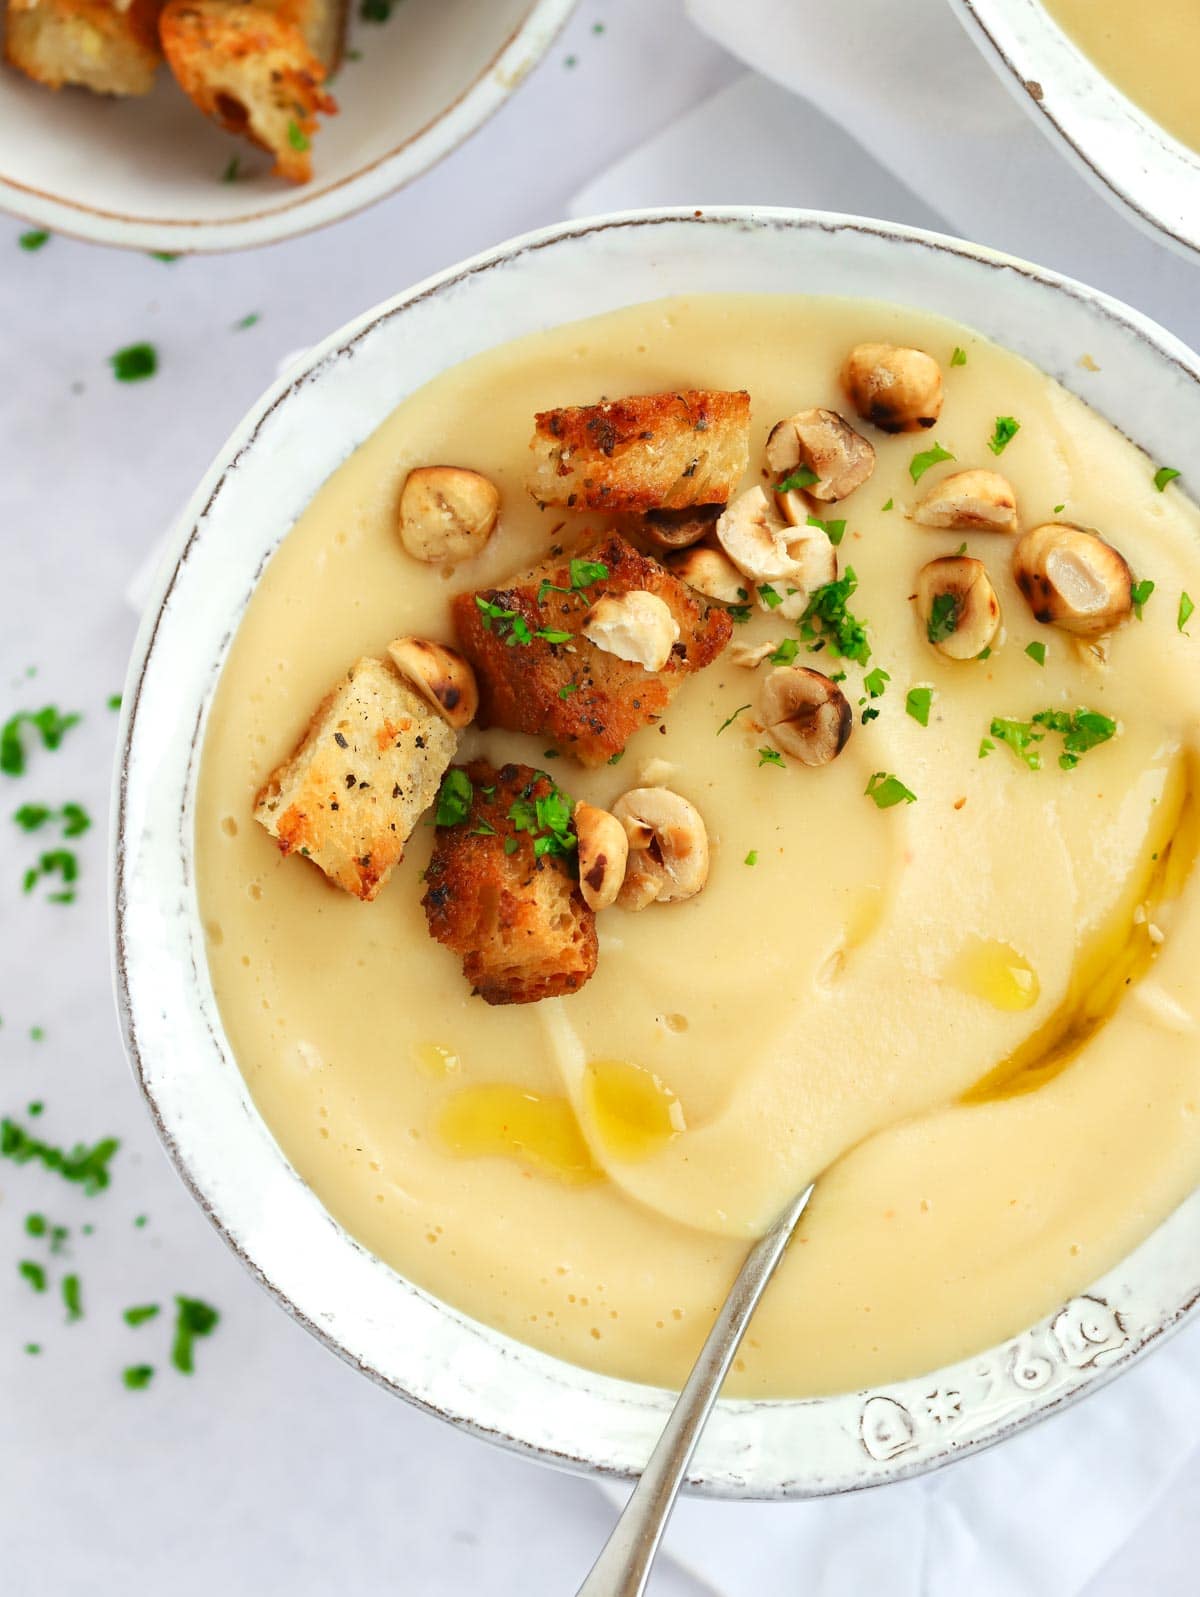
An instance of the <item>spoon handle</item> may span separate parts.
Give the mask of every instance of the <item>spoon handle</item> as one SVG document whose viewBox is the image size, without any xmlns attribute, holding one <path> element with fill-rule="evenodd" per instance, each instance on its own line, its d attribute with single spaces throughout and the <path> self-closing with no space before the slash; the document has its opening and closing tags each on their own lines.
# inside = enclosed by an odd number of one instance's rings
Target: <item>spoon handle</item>
<svg viewBox="0 0 1200 1597">
<path fill-rule="evenodd" d="M 577 1597 L 642 1597 L 650 1570 L 693 1452 L 756 1307 L 814 1190 L 811 1184 L 794 1199 L 747 1255 L 643 1472 L 590 1574 L 578 1590 Z"/>
</svg>

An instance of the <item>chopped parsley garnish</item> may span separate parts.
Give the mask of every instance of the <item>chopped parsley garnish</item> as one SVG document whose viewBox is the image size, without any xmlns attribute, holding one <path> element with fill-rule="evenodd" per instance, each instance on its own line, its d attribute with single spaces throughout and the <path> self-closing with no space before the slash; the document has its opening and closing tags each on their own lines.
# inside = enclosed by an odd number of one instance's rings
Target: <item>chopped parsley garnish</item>
<svg viewBox="0 0 1200 1597">
<path fill-rule="evenodd" d="M 929 717 L 933 694 L 932 687 L 917 687 L 909 690 L 906 696 L 905 707 L 906 713 L 924 727 L 928 726 Z"/>
<path fill-rule="evenodd" d="M 1027 644 L 1024 652 L 1038 665 L 1044 667 L 1046 659 L 1046 646 L 1044 642 L 1034 640 Z"/>
<path fill-rule="evenodd" d="M 27 894 L 32 892 L 40 880 L 57 876 L 61 878 L 63 887 L 47 895 L 47 901 L 60 904 L 68 904 L 75 901 L 75 883 L 79 875 L 78 858 L 72 851 L 65 849 L 54 849 L 41 854 L 36 865 L 26 870 L 23 879 L 23 891 Z"/>
<path fill-rule="evenodd" d="M 147 342 L 139 342 L 120 349 L 109 358 L 116 380 L 123 382 L 133 382 L 151 377 L 157 370 L 158 360 L 156 347 Z"/>
<path fill-rule="evenodd" d="M 784 493 L 809 487 L 817 484 L 820 480 L 819 475 L 804 465 L 799 465 L 796 469 L 775 484 L 775 492 Z"/>
<path fill-rule="evenodd" d="M 18 776 L 24 773 L 27 755 L 21 736 L 21 726 L 29 726 L 39 735 L 44 747 L 51 751 L 57 750 L 67 732 L 81 720 L 79 713 L 62 714 L 53 704 L 36 711 L 20 711 L 9 718 L 0 729 L 0 771 L 11 776 Z"/>
<path fill-rule="evenodd" d="M 1140 622 L 1143 618 L 1143 608 L 1155 589 L 1155 582 L 1151 579 L 1142 579 L 1133 583 L 1131 590 L 1131 602 L 1136 617 Z"/>
<path fill-rule="evenodd" d="M 962 601 L 958 595 L 947 591 L 934 596 L 926 626 L 927 636 L 930 643 L 937 644 L 947 639 L 955 633 L 960 619 Z"/>
<path fill-rule="evenodd" d="M 580 689 L 580 684 L 573 681 L 565 684 L 559 689 L 558 696 L 561 700 L 567 699 Z"/>
<path fill-rule="evenodd" d="M 870 697 L 875 698 L 882 696 L 885 691 L 886 685 L 891 679 L 889 674 L 882 667 L 877 667 L 863 677 L 864 684 Z"/>
<path fill-rule="evenodd" d="M 1059 757 L 1059 766 L 1068 770 L 1077 766 L 1080 755 L 1113 738 L 1117 731 L 1117 722 L 1099 712 L 1081 708 L 1074 712 L 1044 710 L 1033 717 L 1035 723 L 1062 735 L 1064 739 L 1064 750 Z"/>
<path fill-rule="evenodd" d="M 119 711 L 122 705 L 122 695 L 118 693 L 109 695 L 106 702 L 107 708 L 111 711 Z"/>
<path fill-rule="evenodd" d="M 90 1147 L 78 1143 L 69 1153 L 33 1136 L 8 1116 L 0 1120 L 0 1156 L 11 1158 L 20 1165 L 37 1159 L 49 1170 L 55 1170 L 67 1180 L 82 1184 L 86 1194 L 92 1195 L 107 1187 L 110 1182 L 109 1162 L 120 1146 L 117 1138 L 102 1139 Z"/>
<path fill-rule="evenodd" d="M 229 161 L 222 174 L 221 181 L 225 183 L 232 183 L 238 181 L 240 174 L 240 158 L 235 155 Z"/>
<path fill-rule="evenodd" d="M 982 759 L 995 749 L 996 745 L 990 738 L 982 738 L 980 744 L 978 758 Z"/>
<path fill-rule="evenodd" d="M 259 313 L 249 313 L 234 324 L 233 330 L 245 330 L 250 328 L 257 324 L 261 318 Z"/>
<path fill-rule="evenodd" d="M 625 753 L 624 748 L 611 756 L 607 762 L 608 765 L 613 766 L 617 765 L 623 758 Z"/>
<path fill-rule="evenodd" d="M 143 1390 L 149 1386 L 155 1372 L 153 1366 L 145 1364 L 127 1366 L 123 1371 L 123 1382 L 126 1388 L 132 1390 Z"/>
<path fill-rule="evenodd" d="M 160 1306 L 156 1304 L 146 1304 L 131 1307 L 123 1311 L 123 1318 L 130 1327 L 137 1327 L 156 1317 L 160 1312 Z"/>
<path fill-rule="evenodd" d="M 964 366 L 967 362 L 967 354 L 963 348 L 956 346 L 951 356 L 950 363 L 952 367 Z"/>
<path fill-rule="evenodd" d="M 46 1273 L 44 1267 L 35 1261 L 23 1260 L 18 1263 L 18 1271 L 22 1278 L 27 1281 L 33 1290 L 40 1293 L 46 1291 L 47 1285 Z"/>
<path fill-rule="evenodd" d="M 835 546 L 840 545 L 844 536 L 846 525 L 846 519 L 823 520 L 810 514 L 807 518 L 807 524 L 823 530 L 831 543 Z"/>
<path fill-rule="evenodd" d="M 864 794 L 870 797 L 879 809 L 886 809 L 901 803 L 916 803 L 916 796 L 897 776 L 884 772 L 876 772 L 870 778 Z"/>
<path fill-rule="evenodd" d="M 993 651 L 990 645 L 986 645 L 975 658 L 979 660 L 983 661 L 989 658 Z"/>
<path fill-rule="evenodd" d="M 515 855 L 520 846 L 519 838 L 514 837 L 509 837 L 504 840 L 503 846 L 505 854 L 509 856 Z"/>
<path fill-rule="evenodd" d="M 201 1300 L 178 1295 L 175 1299 L 177 1310 L 174 1338 L 171 1355 L 172 1363 L 181 1373 L 192 1374 L 194 1369 L 194 1341 L 212 1333 L 219 1320 L 219 1313 Z"/>
<path fill-rule="evenodd" d="M 731 621 L 736 624 L 742 624 L 749 621 L 752 612 L 748 605 L 732 605 L 726 607 Z"/>
<path fill-rule="evenodd" d="M 61 1284 L 61 1291 L 64 1304 L 67 1310 L 68 1324 L 83 1318 L 81 1287 L 78 1275 L 72 1273 L 63 1277 Z"/>
<path fill-rule="evenodd" d="M 572 558 L 569 562 L 569 586 L 563 587 L 544 579 L 539 586 L 536 601 L 539 607 L 543 605 L 547 594 L 551 592 L 566 594 L 581 594 L 589 587 L 607 579 L 610 575 L 608 566 L 604 562 L 586 560 L 581 558 Z"/>
<path fill-rule="evenodd" d="M 772 610 L 782 604 L 783 598 L 771 584 L 760 584 L 757 590 L 758 597 L 761 603 L 765 604 L 767 608 Z"/>
<path fill-rule="evenodd" d="M 23 830 L 30 832 L 39 830 L 49 822 L 58 821 L 62 824 L 64 837 L 73 838 L 81 835 L 88 830 L 91 824 L 90 816 L 82 806 L 68 802 L 57 811 L 43 805 L 29 804 L 21 806 L 14 814 L 13 819 Z"/>
<path fill-rule="evenodd" d="M 570 856 L 577 849 L 577 840 L 571 829 L 574 801 L 546 776 L 551 791 L 538 797 L 520 796 L 509 807 L 508 818 L 517 833 L 526 833 L 532 837 L 535 860 L 547 855 Z"/>
<path fill-rule="evenodd" d="M 772 664 L 781 665 L 789 665 L 793 664 L 799 652 L 800 645 L 797 639 L 786 638 L 782 640 L 774 651 L 766 657 Z"/>
<path fill-rule="evenodd" d="M 1161 493 L 1169 483 L 1180 476 L 1180 471 L 1169 467 L 1161 467 L 1155 472 L 1153 480 L 1156 490 Z"/>
<path fill-rule="evenodd" d="M 887 512 L 892 510 L 894 506 L 894 498 L 890 498 L 882 507 L 882 512 Z"/>
<path fill-rule="evenodd" d="M 150 251 L 151 258 L 162 263 L 175 263 L 180 257 L 179 252 L 157 251 Z"/>
<path fill-rule="evenodd" d="M 758 749 L 759 759 L 758 766 L 769 765 L 784 767 L 784 760 L 782 754 L 776 750 L 765 746 Z"/>
<path fill-rule="evenodd" d="M 296 119 L 292 118 L 287 125 L 287 138 L 292 149 L 300 153 L 308 152 L 312 144 L 309 137 Z"/>
<path fill-rule="evenodd" d="M 716 735 L 721 735 L 743 711 L 751 708 L 750 703 L 737 708 L 721 725 L 718 729 Z"/>
<path fill-rule="evenodd" d="M 857 578 L 853 568 L 847 567 L 844 576 L 815 590 L 810 598 L 800 622 L 800 634 L 812 653 L 828 645 L 834 657 L 851 659 L 864 666 L 869 662 L 871 652 L 864 624 L 847 609 L 847 602 L 857 588 Z"/>
<path fill-rule="evenodd" d="M 1053 514 L 1058 515 L 1065 509 L 1065 502 L 1053 506 Z"/>
<path fill-rule="evenodd" d="M 909 467 L 910 477 L 914 483 L 918 482 L 928 469 L 942 462 L 956 459 L 952 453 L 945 450 L 935 441 L 933 447 L 926 451 L 916 454 L 911 461 Z"/>
<path fill-rule="evenodd" d="M 19 236 L 18 243 L 21 249 L 28 252 L 34 252 L 41 249 L 50 238 L 50 233 L 46 230 L 28 230 Z"/>
<path fill-rule="evenodd" d="M 35 1356 L 40 1354 L 42 1350 L 40 1344 L 32 1343 L 26 1343 L 24 1346 L 24 1352 L 28 1355 Z"/>
<path fill-rule="evenodd" d="M 482 818 L 468 833 L 469 836 L 492 836 L 497 835 L 497 829 L 488 822 Z"/>
<path fill-rule="evenodd" d="M 750 850 L 745 857 L 744 864 L 748 866 L 752 866 L 756 865 L 758 857 L 758 850 Z"/>
<path fill-rule="evenodd" d="M 465 770 L 460 767 L 451 767 L 444 776 L 439 790 L 435 815 L 435 824 L 440 827 L 457 825 L 466 819 L 471 809 L 473 798 L 473 785 Z"/>
<path fill-rule="evenodd" d="M 998 416 L 995 421 L 992 437 L 988 441 L 988 446 L 992 453 L 997 456 L 1001 455 L 1020 429 L 1020 423 L 1013 416 Z"/>
<path fill-rule="evenodd" d="M 993 718 L 989 729 L 991 738 L 1005 744 L 1033 771 L 1041 769 L 1041 756 L 1035 745 L 1043 739 L 1044 733 L 1035 731 L 1033 723 L 1003 718 Z"/>
<path fill-rule="evenodd" d="M 1194 612 L 1195 605 L 1185 590 L 1180 597 L 1177 615 L 1177 630 L 1183 633 L 1187 623 Z"/>
</svg>

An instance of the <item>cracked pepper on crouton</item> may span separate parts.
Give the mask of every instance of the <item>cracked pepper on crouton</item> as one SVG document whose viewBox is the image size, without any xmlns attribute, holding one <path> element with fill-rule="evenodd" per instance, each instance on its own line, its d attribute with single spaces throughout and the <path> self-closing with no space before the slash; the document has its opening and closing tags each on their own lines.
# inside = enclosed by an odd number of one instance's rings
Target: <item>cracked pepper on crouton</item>
<svg viewBox="0 0 1200 1597">
<path fill-rule="evenodd" d="M 161 17 L 162 46 L 173 74 L 197 107 L 229 132 L 241 135 L 273 154 L 276 174 L 300 184 L 312 177 L 311 142 L 317 130 L 316 114 L 334 114 L 338 103 L 321 86 L 336 68 L 342 52 L 346 7 L 342 0 L 168 0 Z"/>
<path fill-rule="evenodd" d="M 150 93 L 162 55 L 157 31 L 161 0 L 44 0 L 8 0 L 4 52 L 9 62 L 34 80 L 54 89 L 69 85 L 115 96 L 136 96 Z"/>
<path fill-rule="evenodd" d="M 728 502 L 748 466 L 750 398 L 745 391 L 686 391 L 629 397 L 585 407 L 572 407 L 537 413 L 531 446 L 535 459 L 528 483 L 529 492 L 542 504 L 611 511 L 643 511 Z"/>
<path fill-rule="evenodd" d="M 638 552 L 618 534 L 611 534 L 572 557 L 553 558 L 507 587 L 460 594 L 451 603 L 460 646 L 476 670 L 480 694 L 479 724 L 539 735 L 589 766 L 598 766 L 618 754 L 637 730 L 659 721 L 686 677 L 712 663 L 729 640 L 733 625 L 725 611 L 711 608 L 656 561 Z M 581 629 L 592 605 L 603 596 L 641 590 L 664 601 L 680 630 L 663 669 L 651 672 L 590 642 Z"/>
<path fill-rule="evenodd" d="M 457 739 L 443 718 L 382 661 L 364 657 L 321 703 L 297 749 L 271 776 L 257 797 L 254 814 L 285 853 L 299 852 L 316 864 L 333 883 L 366 902 L 376 897 L 399 859 L 421 814 L 435 798 L 442 777 L 454 756 Z"/>
<path fill-rule="evenodd" d="M 594 915 L 583 900 L 574 872 L 575 839 L 570 829 L 573 804 L 546 774 L 524 765 L 508 764 L 498 770 L 482 759 L 451 768 L 443 785 L 434 850 L 425 878 L 427 887 L 423 900 L 430 932 L 435 939 L 462 956 L 464 974 L 475 992 L 490 1004 L 528 1003 L 577 991 L 595 972 L 598 950 Z"/>
</svg>

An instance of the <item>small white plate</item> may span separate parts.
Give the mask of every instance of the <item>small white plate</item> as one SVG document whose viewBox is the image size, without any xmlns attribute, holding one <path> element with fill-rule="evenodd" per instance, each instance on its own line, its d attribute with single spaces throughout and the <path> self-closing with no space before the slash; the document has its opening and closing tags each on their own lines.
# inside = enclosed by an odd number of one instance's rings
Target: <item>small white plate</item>
<svg viewBox="0 0 1200 1597">
<path fill-rule="evenodd" d="M 1192 251 L 1200 251 L 1200 155 L 1178 141 L 1118 89 L 1066 35 L 1038 0 L 949 0 L 965 28 L 991 66 L 1043 131 L 1105 197 L 1146 229 L 1193 258 Z"/>
<path fill-rule="evenodd" d="M 344 60 L 333 88 L 342 110 L 323 122 L 313 146 L 315 178 L 301 188 L 269 176 L 270 157 L 212 125 L 180 91 L 164 65 L 149 97 L 119 100 L 69 88 L 53 93 L 0 63 L 0 206 L 41 227 L 93 241 L 142 250 L 208 253 L 272 243 L 328 224 L 378 201 L 429 168 L 475 131 L 521 83 L 559 32 L 577 0 L 398 0 L 386 23 L 363 22 L 352 0 L 351 44 L 361 58 Z M 234 156 L 244 177 L 221 181 Z"/>
</svg>

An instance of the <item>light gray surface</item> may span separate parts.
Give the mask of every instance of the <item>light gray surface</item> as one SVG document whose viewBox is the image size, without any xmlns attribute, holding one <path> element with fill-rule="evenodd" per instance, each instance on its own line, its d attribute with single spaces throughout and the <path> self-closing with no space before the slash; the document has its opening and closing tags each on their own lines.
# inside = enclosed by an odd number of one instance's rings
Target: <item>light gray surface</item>
<svg viewBox="0 0 1200 1597">
<path fill-rule="evenodd" d="M 113 1132 L 124 1138 L 109 1191 L 90 1199 L 45 1173 L 0 1162 L 0 1590 L 70 1597 L 139 1589 L 181 1597 L 268 1592 L 512 1596 L 573 1591 L 612 1521 L 595 1488 L 489 1449 L 405 1408 L 329 1356 L 281 1314 L 218 1243 L 160 1154 L 120 1052 L 108 988 L 103 899 L 104 819 L 116 718 L 104 706 L 119 685 L 135 625 L 120 595 L 144 549 L 176 511 L 235 419 L 273 376 L 277 360 L 403 284 L 491 242 L 564 213 L 571 194 L 606 164 L 736 75 L 735 65 L 686 29 L 674 0 L 586 0 L 560 47 L 486 132 L 401 196 L 327 234 L 250 255 L 167 264 L 54 240 L 36 255 L 15 248 L 20 226 L 0 218 L 0 537 L 4 624 L 0 632 L 0 704 L 7 710 L 51 702 L 87 713 L 56 756 L 38 751 L 21 783 L 0 779 L 0 802 L 83 800 L 98 822 L 84 842 L 79 903 L 59 908 L 21 898 L 18 879 L 37 845 L 0 819 L 0 1113 L 44 1098 L 43 1134 L 63 1142 Z M 1192 1590 L 1200 1468 L 1192 1468 L 1088 1597 Z M 86 1320 L 68 1327 L 57 1295 L 34 1296 L 14 1274 L 17 1258 L 45 1256 L 21 1231 L 24 1215 L 35 1208 L 76 1229 L 69 1266 L 82 1275 Z M 224 1316 L 189 1381 L 169 1368 L 167 1325 L 123 1326 L 121 1309 L 181 1291 L 206 1297 Z M 158 343 L 163 367 L 152 382 L 115 384 L 105 362 L 114 348 L 146 337 Z M 663 1565 L 652 1587 L 655 1597 L 695 1597 L 703 1588 Z M 149 1392 L 125 1392 L 120 1368 L 143 1360 L 159 1367 Z M 747 171 L 744 190 L 705 198 L 768 199 Z M 874 173 L 869 207 L 886 211 L 887 180 Z M 232 325 L 251 311 L 263 319 L 245 332 Z M 21 1353 L 27 1339 L 44 1345 L 38 1359 Z M 897 187 L 894 215 L 911 219 Z"/>
</svg>

